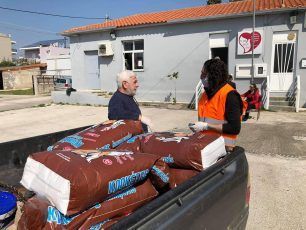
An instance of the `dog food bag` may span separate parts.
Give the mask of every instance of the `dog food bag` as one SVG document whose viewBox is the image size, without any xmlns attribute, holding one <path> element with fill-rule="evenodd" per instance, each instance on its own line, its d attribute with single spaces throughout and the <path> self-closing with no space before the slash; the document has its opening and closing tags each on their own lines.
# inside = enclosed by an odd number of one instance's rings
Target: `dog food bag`
<svg viewBox="0 0 306 230">
<path fill-rule="evenodd" d="M 24 187 L 48 199 L 59 211 L 65 215 L 71 215 L 79 212 L 105 199 L 111 195 L 117 193 L 146 179 L 151 169 L 159 157 L 153 154 L 135 153 L 127 151 L 111 150 L 97 151 L 99 150 L 72 150 L 70 151 L 55 151 L 49 152 L 47 151 L 33 154 L 27 159 L 21 183 Z"/>
<path fill-rule="evenodd" d="M 170 188 L 172 189 L 176 187 L 189 179 L 193 177 L 199 173 L 199 171 L 195 170 L 184 169 L 180 169 L 170 168 L 170 176 L 171 174 L 170 181 Z"/>
<path fill-rule="evenodd" d="M 88 149 L 86 150 L 99 149 L 103 150 L 106 149 L 111 149 L 116 147 L 130 138 L 135 135 L 143 133 L 141 122 L 140 121 L 126 120 L 118 120 L 116 121 L 107 121 L 101 124 L 93 126 L 70 136 L 64 138 L 53 145 L 48 147 L 48 151 L 57 150 Z"/>
<path fill-rule="evenodd" d="M 171 178 L 170 170 L 169 166 L 165 162 L 160 159 L 156 161 L 152 168 L 150 172 L 149 177 L 152 183 L 158 191 L 164 191 L 165 188 L 168 188 L 168 186 L 170 182 L 170 176 Z"/>
<path fill-rule="evenodd" d="M 123 216 L 130 213 L 155 198 L 159 194 L 149 180 L 147 180 L 141 184 L 140 184 L 135 187 L 133 186 L 110 198 L 102 202 L 97 204 L 90 208 L 72 216 L 66 216 L 64 215 L 47 201 L 41 198 L 35 197 L 31 199 L 25 204 L 24 211 L 18 225 L 18 229 L 98 229 L 105 228 L 118 221 L 118 216 Z"/>
<path fill-rule="evenodd" d="M 125 217 L 129 215 L 130 214 L 122 216 L 111 218 L 112 219 L 107 219 L 104 221 L 100 223 L 94 225 L 89 228 L 89 230 L 106 230 L 111 228 L 111 226 L 115 224 Z"/>
<path fill-rule="evenodd" d="M 131 137 L 130 139 L 116 147 L 117 150 L 126 150 L 131 151 L 136 153 L 137 152 L 142 152 L 141 145 L 141 138 L 149 134 L 147 132 L 146 134 L 142 134 Z"/>
<path fill-rule="evenodd" d="M 144 136 L 140 138 L 141 146 L 141 151 L 147 153 L 155 154 L 161 157 L 167 163 L 172 167 L 176 168 L 191 169 L 202 170 L 207 168 L 218 160 L 218 159 L 226 154 L 224 139 L 223 137 L 217 134 L 207 134 L 203 133 L 187 134 L 181 133 L 164 132 L 160 133 L 152 133 L 148 135 Z"/>
</svg>

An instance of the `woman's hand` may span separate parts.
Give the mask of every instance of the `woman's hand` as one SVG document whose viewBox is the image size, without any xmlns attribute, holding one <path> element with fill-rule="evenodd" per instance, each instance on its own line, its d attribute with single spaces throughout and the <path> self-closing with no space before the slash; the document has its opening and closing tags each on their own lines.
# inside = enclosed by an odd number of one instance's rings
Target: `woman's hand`
<svg viewBox="0 0 306 230">
<path fill-rule="evenodd" d="M 189 128 L 194 132 L 198 132 L 206 130 L 208 130 L 208 123 L 204 122 L 196 122 L 194 123 L 189 123 Z"/>
</svg>

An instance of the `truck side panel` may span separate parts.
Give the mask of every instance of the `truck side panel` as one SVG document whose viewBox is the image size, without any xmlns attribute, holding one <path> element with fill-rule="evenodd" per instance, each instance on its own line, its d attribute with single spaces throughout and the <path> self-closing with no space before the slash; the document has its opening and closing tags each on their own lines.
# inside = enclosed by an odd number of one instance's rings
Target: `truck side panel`
<svg viewBox="0 0 306 230">
<path fill-rule="evenodd" d="M 24 165 L 28 156 L 33 153 L 46 150 L 48 146 L 53 144 L 66 136 L 71 135 L 80 131 L 88 127 L 87 125 L 86 127 L 82 127 L 58 132 L 49 134 L 22 139 L 3 143 L 0 143 L 0 185 L 2 184 L 15 186 L 19 186 L 19 182 L 21 179 Z"/>
<path fill-rule="evenodd" d="M 238 150 L 230 154 L 213 166 L 176 188 L 164 194 L 113 226 L 113 229 L 202 229 L 244 229 L 248 215 L 248 206 L 246 206 L 246 193 L 248 174 L 248 166 L 243 148 L 238 148 Z"/>
</svg>

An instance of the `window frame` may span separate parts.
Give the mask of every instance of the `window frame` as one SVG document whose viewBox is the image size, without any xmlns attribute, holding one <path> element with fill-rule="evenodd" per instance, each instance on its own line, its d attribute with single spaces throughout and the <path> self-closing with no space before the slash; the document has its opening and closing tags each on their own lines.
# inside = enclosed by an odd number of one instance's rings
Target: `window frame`
<svg viewBox="0 0 306 230">
<path fill-rule="evenodd" d="M 135 65 L 134 61 L 135 57 L 135 53 L 142 53 L 143 55 L 143 60 L 144 58 L 144 39 L 136 39 L 134 40 L 122 40 L 122 47 L 123 53 L 122 51 L 123 61 L 123 70 L 126 70 L 125 61 L 125 54 L 129 53 L 132 54 L 132 70 L 130 71 L 139 72 L 143 72 L 144 70 L 144 60 L 143 63 L 143 68 L 141 69 L 135 69 Z M 138 41 L 143 41 L 143 49 L 141 50 L 135 50 L 135 42 L 137 42 Z M 133 43 L 133 47 L 132 50 L 127 50 L 127 52 L 124 48 L 124 43 L 129 43 L 127 42 L 131 42 Z"/>
</svg>

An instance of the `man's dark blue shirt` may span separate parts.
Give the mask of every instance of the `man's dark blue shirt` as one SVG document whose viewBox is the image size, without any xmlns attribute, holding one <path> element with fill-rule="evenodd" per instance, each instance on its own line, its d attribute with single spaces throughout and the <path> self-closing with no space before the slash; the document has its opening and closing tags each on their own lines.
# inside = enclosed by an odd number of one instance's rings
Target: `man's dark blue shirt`
<svg viewBox="0 0 306 230">
<path fill-rule="evenodd" d="M 112 97 L 109 102 L 108 109 L 108 119 L 111 120 L 118 120 L 122 119 L 131 120 L 139 120 L 139 115 L 141 115 L 141 111 L 140 111 L 138 103 L 136 101 L 133 96 L 130 96 L 126 94 L 122 93 L 118 90 L 117 90 Z M 147 132 L 147 126 L 143 124 L 142 124 L 144 131 Z"/>
</svg>

